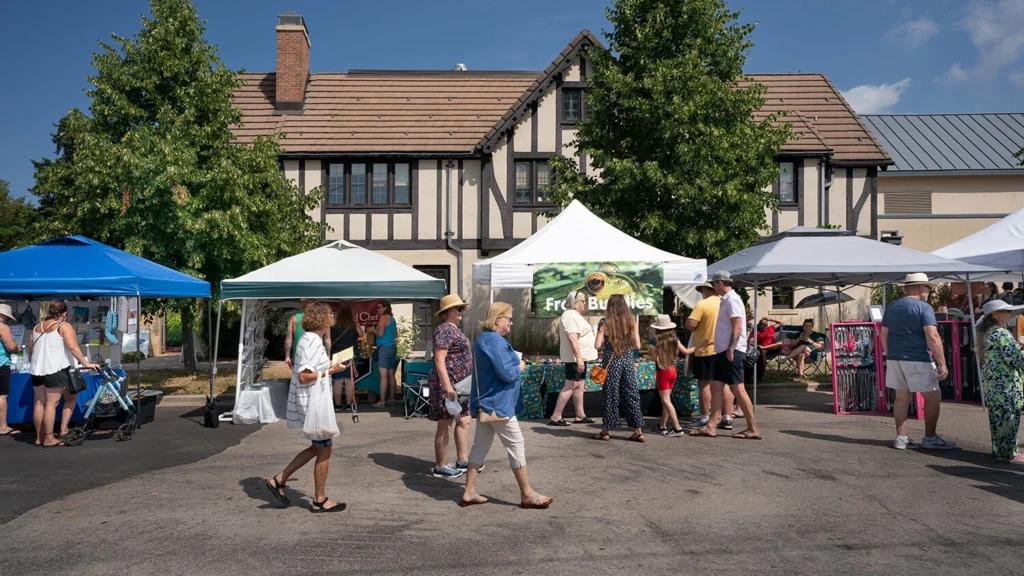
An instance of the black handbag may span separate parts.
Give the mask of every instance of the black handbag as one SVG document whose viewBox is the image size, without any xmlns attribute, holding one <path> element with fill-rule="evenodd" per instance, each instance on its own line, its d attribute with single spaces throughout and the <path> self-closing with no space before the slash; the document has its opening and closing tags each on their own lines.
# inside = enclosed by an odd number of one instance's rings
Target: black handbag
<svg viewBox="0 0 1024 576">
<path fill-rule="evenodd" d="M 77 394 L 88 389 L 88 384 L 79 370 L 72 368 L 67 369 L 68 376 L 67 389 L 70 394 Z"/>
<path fill-rule="evenodd" d="M 744 360 L 746 368 L 754 369 L 756 366 L 761 352 L 757 348 L 753 348 L 748 350 Z"/>
</svg>

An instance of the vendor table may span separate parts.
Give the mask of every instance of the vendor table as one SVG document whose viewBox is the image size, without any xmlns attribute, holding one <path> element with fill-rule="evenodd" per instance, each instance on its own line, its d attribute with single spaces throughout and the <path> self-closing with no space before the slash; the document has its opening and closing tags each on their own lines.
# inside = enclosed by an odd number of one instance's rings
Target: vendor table
<svg viewBox="0 0 1024 576">
<path fill-rule="evenodd" d="M 542 394 L 542 388 L 545 384 L 548 395 L 559 392 L 564 384 L 565 366 L 559 363 L 532 363 L 527 365 L 522 380 L 522 395 L 524 410 L 516 415 L 521 420 L 535 420 L 544 418 L 545 408 L 545 398 Z M 696 379 L 684 375 L 684 365 L 680 362 L 677 366 L 677 379 L 672 394 L 672 400 L 680 416 L 691 415 L 696 412 L 698 395 Z M 426 361 L 405 361 L 405 385 L 415 385 L 430 372 L 431 363 Z M 638 387 L 642 391 L 655 389 L 655 377 L 656 367 L 654 362 L 640 362 L 637 366 Z M 589 379 L 589 369 L 596 364 L 588 364 L 587 369 L 586 392 L 600 391 L 601 387 Z"/>
<path fill-rule="evenodd" d="M 27 372 L 17 372 L 10 375 L 10 392 L 8 396 L 8 424 L 23 424 L 32 423 L 34 406 L 34 391 L 31 381 L 31 375 Z M 77 406 L 72 415 L 71 422 L 77 422 L 83 419 L 87 403 L 93 398 L 103 381 L 102 377 L 87 371 L 82 373 L 89 387 L 77 396 Z M 57 422 L 61 421 L 64 398 L 58 402 L 56 417 Z M 124 370 L 118 369 L 114 371 L 121 377 L 125 376 Z"/>
<path fill-rule="evenodd" d="M 287 417 L 287 405 L 290 381 L 283 379 L 260 382 L 252 386 L 248 386 L 238 394 L 232 413 L 232 424 L 254 424 L 258 423 L 267 424 L 273 423 Z"/>
</svg>

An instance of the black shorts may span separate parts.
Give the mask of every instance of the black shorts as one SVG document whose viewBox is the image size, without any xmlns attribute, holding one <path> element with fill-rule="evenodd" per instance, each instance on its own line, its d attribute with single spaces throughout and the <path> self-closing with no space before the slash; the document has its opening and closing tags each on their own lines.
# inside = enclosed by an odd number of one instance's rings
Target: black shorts
<svg viewBox="0 0 1024 576">
<path fill-rule="evenodd" d="M 713 380 L 730 385 L 742 384 L 744 380 L 745 353 L 738 351 L 734 351 L 733 361 L 730 362 L 727 357 L 727 352 L 718 353 L 714 356 L 713 367 Z"/>
<path fill-rule="evenodd" d="M 715 355 L 710 356 L 693 356 L 692 371 L 694 378 L 699 381 L 710 381 L 714 379 L 713 369 Z"/>
<path fill-rule="evenodd" d="M 4 366 L 0 366 L 0 396 L 5 396 L 9 394 L 10 390 L 10 385 L 11 365 L 6 365 Z"/>
<path fill-rule="evenodd" d="M 32 375 L 31 380 L 33 387 L 43 386 L 48 389 L 67 389 L 69 379 L 68 368 L 52 374 L 40 376 Z"/>
<path fill-rule="evenodd" d="M 566 381 L 575 382 L 586 380 L 586 366 L 584 362 L 582 370 L 578 369 L 579 364 L 573 362 L 569 363 L 565 363 L 565 375 Z"/>
</svg>

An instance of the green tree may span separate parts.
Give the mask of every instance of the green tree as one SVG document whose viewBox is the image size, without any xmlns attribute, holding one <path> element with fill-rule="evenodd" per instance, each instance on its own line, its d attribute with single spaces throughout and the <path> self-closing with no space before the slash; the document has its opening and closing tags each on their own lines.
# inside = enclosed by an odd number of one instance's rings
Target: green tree
<svg viewBox="0 0 1024 576">
<path fill-rule="evenodd" d="M 35 207 L 23 198 L 11 199 L 9 184 L 6 180 L 0 179 L 0 252 L 32 244 L 34 240 L 33 232 L 33 224 L 35 217 Z"/>
<path fill-rule="evenodd" d="M 738 13 L 728 11 L 723 0 L 615 0 L 606 13 L 614 31 L 604 33 L 610 49 L 588 51 L 587 119 L 580 125 L 576 143 L 600 173 L 600 179 L 582 174 L 573 160 L 559 157 L 552 160 L 554 173 L 553 200 L 562 207 L 575 197 L 612 224 L 650 244 L 675 253 L 717 260 L 751 244 L 766 227 L 765 211 L 777 207 L 777 198 L 767 189 L 780 172 L 773 156 L 793 133 L 788 124 L 777 125 L 776 116 L 760 114 L 765 88 L 744 78 L 742 72 L 753 25 L 736 23 Z"/>
<path fill-rule="evenodd" d="M 244 146 L 234 142 L 231 127 L 240 123 L 240 112 L 232 106 L 232 91 L 240 85 L 236 72 L 226 68 L 204 36 L 205 26 L 190 0 L 150 0 L 151 16 L 142 16 L 142 30 L 131 38 L 113 36 L 113 45 L 104 43 L 92 60 L 97 73 L 89 77 L 90 114 L 74 109 L 61 119 L 53 137 L 58 157 L 36 162 L 34 193 L 39 197 L 41 228 L 48 235 L 79 233 L 209 281 L 216 293 L 223 278 L 236 276 L 319 244 L 322 227 L 305 213 L 317 205 L 317 194 L 304 195 L 285 178 L 279 166 L 279 143 L 264 137 Z M 181 310 L 183 344 L 190 359 L 198 301 L 159 303 Z"/>
</svg>

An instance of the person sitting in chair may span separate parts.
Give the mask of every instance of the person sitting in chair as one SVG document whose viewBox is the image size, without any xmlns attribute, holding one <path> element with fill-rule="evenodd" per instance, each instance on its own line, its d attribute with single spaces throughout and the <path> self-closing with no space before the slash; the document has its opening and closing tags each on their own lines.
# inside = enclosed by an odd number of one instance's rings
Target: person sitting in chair
<svg viewBox="0 0 1024 576">
<path fill-rule="evenodd" d="M 824 348 L 824 340 L 821 334 L 815 333 L 813 329 L 814 325 L 813 319 L 806 319 L 803 323 L 803 329 L 795 338 L 790 340 L 787 344 L 791 351 L 786 356 L 787 359 L 793 360 L 796 364 L 798 372 L 798 376 L 801 380 L 805 378 L 804 368 L 806 360 L 810 358 L 814 352 L 821 352 Z M 785 353 L 785 346 L 782 351 Z"/>
</svg>

